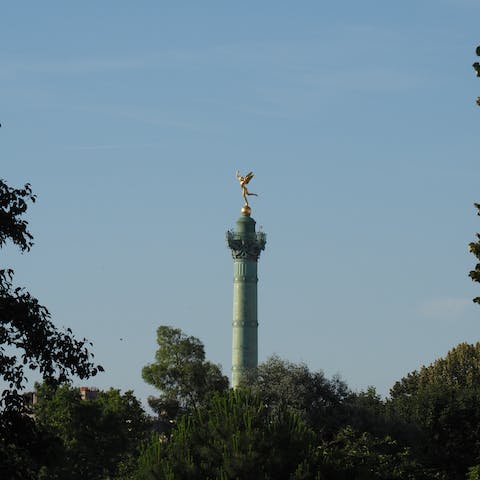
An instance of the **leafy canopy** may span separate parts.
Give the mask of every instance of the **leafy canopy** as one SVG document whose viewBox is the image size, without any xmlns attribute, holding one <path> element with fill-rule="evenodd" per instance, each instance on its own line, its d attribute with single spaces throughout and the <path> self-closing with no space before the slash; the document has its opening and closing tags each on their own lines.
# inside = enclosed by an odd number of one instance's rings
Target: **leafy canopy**
<svg viewBox="0 0 480 480">
<path fill-rule="evenodd" d="M 25 387 L 27 369 L 36 370 L 48 381 L 60 383 L 67 380 L 70 375 L 77 375 L 81 378 L 86 378 L 102 370 L 102 367 L 94 365 L 91 359 L 93 355 L 87 349 L 87 339 L 78 340 L 73 336 L 71 330 L 59 331 L 52 322 L 47 308 L 43 306 L 25 289 L 13 285 L 13 270 L 2 269 L 0 273 L 0 374 L 6 385 L 0 400 L 0 410 L 19 409 L 23 403 L 19 391 Z M 29 250 L 33 244 L 33 237 L 27 228 L 29 223 L 22 217 L 27 212 L 28 201 L 36 201 L 29 184 L 20 189 L 11 188 L 4 181 L 0 179 L 0 248 L 9 240 L 23 252 Z"/>
<path fill-rule="evenodd" d="M 3 478 L 30 478 L 29 462 L 32 450 L 39 445 L 34 443 L 38 433 L 30 417 L 26 416 L 27 411 L 22 393 L 26 385 L 28 371 L 37 371 L 51 386 L 65 381 L 72 375 L 87 378 L 103 370 L 101 366 L 94 364 L 86 339 L 79 340 L 74 337 L 71 330 L 59 331 L 52 322 L 47 308 L 23 288 L 14 286 L 13 281 L 14 272 L 10 269 L 0 269 L 0 377 L 3 390 L 0 397 L 0 457 L 7 459 L 2 465 Z M 35 202 L 29 183 L 18 189 L 9 186 L 0 179 L 0 249 L 10 241 L 23 252 L 30 250 L 33 244 L 33 236 L 28 230 L 28 223 L 24 218 L 29 202 Z"/>
<path fill-rule="evenodd" d="M 239 389 L 213 396 L 201 407 L 195 410 L 190 414 L 182 416 L 168 441 L 163 441 L 157 435 L 144 450 L 139 460 L 139 469 L 136 478 L 140 480 L 169 479 L 199 480 L 204 479 L 243 479 L 247 480 L 260 479 L 314 479 L 316 456 L 314 445 L 314 434 L 300 418 L 289 410 L 273 412 L 258 395 L 253 394 L 247 390 Z"/>
<path fill-rule="evenodd" d="M 437 360 L 430 365 L 422 367 L 419 371 L 413 371 L 394 385 L 390 392 L 390 398 L 387 407 L 391 413 L 405 422 L 415 426 L 418 434 L 413 438 L 412 446 L 418 457 L 424 464 L 433 466 L 447 478 L 465 478 L 469 467 L 476 464 L 480 456 L 480 432 L 478 427 L 480 423 L 480 342 L 473 345 L 465 343 L 460 344 L 448 352 L 446 356 Z"/>
<path fill-rule="evenodd" d="M 55 478 L 69 480 L 117 478 L 124 472 L 137 456 L 142 441 L 148 438 L 150 422 L 141 405 L 130 390 L 122 394 L 116 389 L 98 392 L 97 398 L 89 400 L 82 400 L 78 389 L 65 384 L 54 390 L 45 384 L 37 385 L 38 403 L 33 407 L 38 426 L 57 442 L 53 454 L 45 462 L 42 467 L 44 475 L 48 478 Z"/>
<path fill-rule="evenodd" d="M 157 330 L 157 342 L 159 347 L 155 355 L 155 361 L 142 369 L 142 376 L 145 381 L 159 389 L 161 393 L 159 397 L 149 397 L 149 404 L 157 413 L 164 417 L 173 418 L 180 412 L 184 412 L 201 405 L 205 398 L 212 393 L 218 391 L 225 391 L 228 387 L 228 379 L 223 375 L 219 366 L 206 361 L 204 346 L 198 338 L 184 334 L 181 330 L 167 326 L 160 326 Z"/>
<path fill-rule="evenodd" d="M 326 378 L 322 371 L 313 372 L 303 363 L 293 363 L 273 355 L 255 369 L 248 371 L 244 379 L 246 385 L 250 385 L 253 391 L 260 395 L 270 407 L 279 410 L 289 408 L 314 428 L 321 428 L 323 432 L 335 430 L 342 420 L 340 411 L 348 392 L 347 386 L 338 376 L 330 380 Z"/>
</svg>

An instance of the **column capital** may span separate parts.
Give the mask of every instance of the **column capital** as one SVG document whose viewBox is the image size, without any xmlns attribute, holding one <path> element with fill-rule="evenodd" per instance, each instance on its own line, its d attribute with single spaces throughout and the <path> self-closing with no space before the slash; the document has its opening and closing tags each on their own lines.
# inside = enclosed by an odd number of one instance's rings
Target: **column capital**
<svg viewBox="0 0 480 480">
<path fill-rule="evenodd" d="M 265 249 L 266 241 L 266 234 L 263 232 L 257 232 L 245 234 L 232 231 L 227 231 L 226 236 L 228 245 L 231 250 L 233 260 L 250 260 L 257 261 L 260 255 L 261 251 Z"/>
</svg>

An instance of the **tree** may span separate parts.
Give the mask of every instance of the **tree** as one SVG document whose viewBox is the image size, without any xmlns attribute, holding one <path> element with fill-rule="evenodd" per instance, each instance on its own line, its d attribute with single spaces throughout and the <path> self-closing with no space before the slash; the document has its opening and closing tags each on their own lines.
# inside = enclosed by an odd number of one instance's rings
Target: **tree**
<svg viewBox="0 0 480 480">
<path fill-rule="evenodd" d="M 87 348 L 88 343 L 86 339 L 79 340 L 74 337 L 71 330 L 61 331 L 57 329 L 50 319 L 49 311 L 43 306 L 26 290 L 13 285 L 13 270 L 2 269 L 0 273 L 0 375 L 5 385 L 0 398 L 0 455 L 7 459 L 3 464 L 2 478 L 26 478 L 30 475 L 27 459 L 31 451 L 37 447 L 35 426 L 28 416 L 22 393 L 27 381 L 27 370 L 38 371 L 46 381 L 52 384 L 58 384 L 68 379 L 70 375 L 76 375 L 81 378 L 87 378 L 102 370 L 102 367 L 93 363 L 91 354 Z M 0 248 L 10 241 L 19 248 L 21 252 L 29 251 L 33 244 L 33 236 L 28 230 L 28 223 L 24 218 L 29 202 L 34 202 L 36 198 L 28 184 L 19 189 L 10 187 L 0 179 Z"/>
<path fill-rule="evenodd" d="M 180 419 L 175 427 L 169 440 L 164 442 L 157 435 L 144 450 L 139 460 L 138 480 L 167 480 L 180 479 L 187 480 L 214 479 L 218 480 L 229 479 L 245 480 L 266 479 L 315 479 L 317 458 L 314 434 L 300 418 L 288 409 L 273 411 L 256 395 L 247 390 L 240 389 L 213 396 L 202 406 Z"/>
<path fill-rule="evenodd" d="M 480 342 L 473 344 L 469 344 L 464 342 L 451 349 L 444 358 L 440 358 L 436 360 L 430 365 L 421 367 L 419 371 L 410 372 L 407 376 L 394 384 L 390 393 L 392 398 L 409 397 L 415 394 L 420 390 L 429 386 L 444 385 L 454 387 L 458 389 L 469 388 L 480 388 Z"/>
<path fill-rule="evenodd" d="M 476 232 L 477 241 L 469 243 L 469 249 L 472 254 L 480 261 L 480 234 Z M 469 275 L 473 282 L 480 282 L 480 263 L 477 263 L 474 270 L 470 271 Z M 480 204 L 475 203 L 474 205 L 477 210 L 477 215 L 480 215 Z M 480 296 L 473 299 L 474 302 L 480 304 Z"/>
<path fill-rule="evenodd" d="M 395 436 L 398 432 L 397 425 L 387 416 L 386 411 L 385 402 L 376 391 L 374 387 L 368 387 L 367 391 L 350 392 L 343 403 L 344 411 L 344 425 L 348 425 L 358 432 L 367 432 L 372 435 L 381 438 L 388 436 Z"/>
<path fill-rule="evenodd" d="M 322 461 L 321 470 L 323 475 L 321 480 L 348 480 L 352 479 L 361 480 L 395 480 L 424 480 L 437 478 L 428 474 L 412 457 L 408 448 L 402 447 L 393 439 L 389 436 L 378 438 L 368 432 L 360 432 L 348 426 L 339 430 L 331 441 L 322 441 L 318 448 Z"/>
<path fill-rule="evenodd" d="M 199 407 L 206 397 L 217 391 L 225 391 L 228 387 L 228 378 L 222 375 L 220 367 L 205 360 L 204 346 L 198 338 L 184 334 L 181 330 L 166 326 L 160 326 L 157 330 L 157 342 L 159 347 L 155 355 L 155 362 L 145 366 L 142 370 L 142 376 L 145 381 L 159 389 L 161 393 L 159 397 L 149 397 L 149 405 L 164 419 L 173 419 L 179 413 Z"/>
<path fill-rule="evenodd" d="M 430 365 L 410 373 L 394 385 L 390 392 L 390 398 L 387 407 L 394 415 L 417 427 L 417 434 L 412 443 L 412 447 L 423 463 L 437 470 L 445 479 L 464 479 L 469 468 L 477 463 L 480 456 L 480 343 L 473 345 L 461 343 L 447 353 L 445 357 L 437 360 Z"/>
<path fill-rule="evenodd" d="M 402 447 L 390 437 L 378 438 L 366 432 L 359 432 L 349 427 L 340 428 L 329 440 L 319 440 L 314 431 L 290 408 L 273 408 L 257 394 L 248 389 L 241 388 L 224 394 L 217 394 L 192 413 L 181 417 L 168 440 L 155 436 L 143 451 L 139 459 L 136 480 L 198 480 L 206 478 L 214 480 L 234 479 L 241 480 L 281 480 L 285 479 L 358 480 L 431 479 L 411 456 L 408 448 Z"/>
<path fill-rule="evenodd" d="M 37 385 L 38 403 L 33 407 L 38 427 L 56 440 L 55 455 L 46 459 L 40 470 L 45 478 L 55 478 L 61 480 L 118 478 L 124 473 L 128 473 L 129 466 L 134 464 L 142 441 L 147 439 L 151 424 L 140 403 L 130 390 L 122 394 L 116 389 L 100 391 L 94 400 L 82 400 L 79 389 L 65 384 L 53 391 L 47 384 Z"/>
<path fill-rule="evenodd" d="M 327 436 L 333 434 L 344 421 L 343 403 L 349 393 L 347 385 L 337 377 L 330 380 L 326 378 L 322 372 L 313 372 L 309 370 L 308 366 L 302 363 L 296 364 L 282 359 L 275 355 L 254 369 L 248 372 L 245 377 L 245 385 L 251 385 L 252 390 L 258 394 L 271 408 L 281 410 L 287 407 L 297 414 L 315 430 Z"/>
</svg>

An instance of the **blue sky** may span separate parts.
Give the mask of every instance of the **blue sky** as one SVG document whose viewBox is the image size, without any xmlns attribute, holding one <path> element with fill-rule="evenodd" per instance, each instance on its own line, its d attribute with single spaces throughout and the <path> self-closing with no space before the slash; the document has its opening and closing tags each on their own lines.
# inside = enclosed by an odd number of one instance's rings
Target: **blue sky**
<svg viewBox="0 0 480 480">
<path fill-rule="evenodd" d="M 12 247 L 2 251 L 2 264 L 15 268 L 17 283 L 25 286 L 51 310 L 54 322 L 92 340 L 95 356 L 107 371 L 88 384 L 132 390 L 144 400 L 153 390 L 142 382 L 140 368 L 154 358 L 157 325 L 171 324 L 204 341 L 208 357 L 229 374 L 231 363 L 232 261 L 225 242 L 225 231 L 235 225 L 242 203 L 234 170 L 256 172 L 250 188 L 261 195 L 251 201 L 255 220 L 268 233 L 268 244 L 259 264 L 259 354 L 262 361 L 273 353 L 331 375 L 339 373 L 353 389 L 363 389 L 372 384 L 384 395 L 399 377 L 443 355 L 460 341 L 477 342 L 480 310 L 470 301 L 479 291 L 466 275 L 476 262 L 466 249 L 480 225 L 472 203 L 480 200 L 478 151 L 480 110 L 475 104 L 480 88 L 472 67 L 479 38 L 480 3 L 466 0 L 367 1 L 361 2 L 82 2 L 5 3 L 0 20 L 0 177 L 17 186 L 29 181 L 39 197 L 28 216 L 36 244 L 30 254 L 20 255 Z"/>
</svg>

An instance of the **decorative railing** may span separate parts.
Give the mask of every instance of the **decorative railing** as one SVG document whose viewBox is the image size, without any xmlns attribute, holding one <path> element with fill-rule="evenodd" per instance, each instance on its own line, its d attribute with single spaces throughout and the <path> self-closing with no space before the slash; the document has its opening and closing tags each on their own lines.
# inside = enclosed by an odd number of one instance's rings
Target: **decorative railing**
<svg viewBox="0 0 480 480">
<path fill-rule="evenodd" d="M 230 230 L 226 232 L 226 237 L 227 243 L 232 253 L 232 257 L 235 259 L 241 259 L 258 260 L 261 251 L 265 249 L 266 241 L 266 235 L 264 232 L 240 233 Z"/>
</svg>

